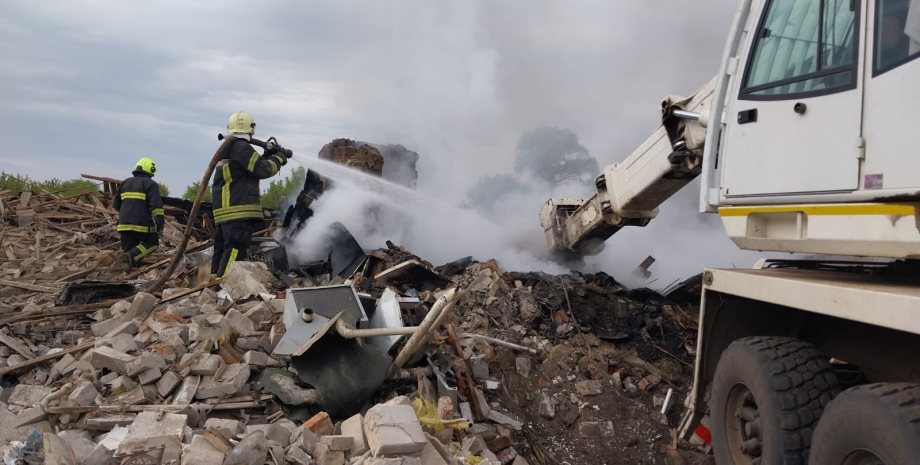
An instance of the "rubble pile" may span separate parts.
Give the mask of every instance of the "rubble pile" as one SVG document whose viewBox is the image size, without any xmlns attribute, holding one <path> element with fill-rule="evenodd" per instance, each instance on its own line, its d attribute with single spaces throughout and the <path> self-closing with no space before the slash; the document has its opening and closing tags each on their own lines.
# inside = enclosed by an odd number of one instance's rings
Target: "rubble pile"
<svg viewBox="0 0 920 465">
<path fill-rule="evenodd" d="M 188 252 L 162 292 L 137 292 L 163 272 L 170 248 L 142 269 L 127 275 L 113 266 L 117 238 L 104 197 L 82 200 L 1 193 L 0 246 L 0 455 L 5 463 L 259 465 L 425 464 L 544 465 L 568 463 L 709 463 L 705 445 L 675 441 L 674 432 L 692 372 L 696 315 L 692 306 L 649 290 L 629 290 L 604 273 L 561 275 L 506 272 L 495 259 L 481 262 L 468 257 L 437 267 L 389 240 L 382 249 L 365 250 L 342 228 L 326 259 L 287 268 L 283 243 L 256 254 L 256 261 L 234 262 L 222 281 L 193 280 L 208 268 L 202 251 Z"/>
</svg>

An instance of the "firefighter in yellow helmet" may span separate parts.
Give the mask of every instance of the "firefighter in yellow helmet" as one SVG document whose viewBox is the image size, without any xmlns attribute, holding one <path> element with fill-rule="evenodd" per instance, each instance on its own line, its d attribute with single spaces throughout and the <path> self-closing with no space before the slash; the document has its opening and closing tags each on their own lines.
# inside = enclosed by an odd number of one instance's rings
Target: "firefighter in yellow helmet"
<svg viewBox="0 0 920 465">
<path fill-rule="evenodd" d="M 163 202 L 160 196 L 158 184 L 152 178 L 157 170 L 155 163 L 149 158 L 144 157 L 138 161 L 132 173 L 133 177 L 124 180 L 115 195 L 113 205 L 119 212 L 119 216 L 117 230 L 121 236 L 124 263 L 128 269 L 135 267 L 147 256 L 157 249 L 159 240 L 158 235 L 164 227 L 164 215 Z"/>
<path fill-rule="evenodd" d="M 211 271 L 212 278 L 223 277 L 233 261 L 246 259 L 253 233 L 262 225 L 263 215 L 260 200 L 259 181 L 275 175 L 287 162 L 287 157 L 280 152 L 266 149 L 262 155 L 255 151 L 250 142 L 256 125 L 252 117 L 243 111 L 238 111 L 230 116 L 227 127 L 230 135 L 237 138 L 224 152 L 215 170 L 212 182 L 212 194 L 213 216 L 216 227 L 214 251 L 212 258 Z"/>
</svg>

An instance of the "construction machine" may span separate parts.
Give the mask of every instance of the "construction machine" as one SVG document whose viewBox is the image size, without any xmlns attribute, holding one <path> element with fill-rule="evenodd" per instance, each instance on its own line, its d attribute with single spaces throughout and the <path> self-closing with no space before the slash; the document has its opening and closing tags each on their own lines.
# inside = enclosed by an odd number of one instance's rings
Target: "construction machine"
<svg viewBox="0 0 920 465">
<path fill-rule="evenodd" d="M 540 218 L 550 252 L 570 259 L 598 253 L 606 241 L 624 226 L 643 227 L 655 218 L 662 203 L 696 178 L 700 178 L 699 212 L 719 215 L 729 237 L 741 249 L 805 254 L 809 257 L 848 256 L 848 261 L 802 259 L 761 261 L 752 269 L 704 269 L 694 380 L 678 432 L 686 439 L 711 441 L 716 463 L 753 465 L 848 464 L 920 464 L 920 191 L 920 154 L 915 133 L 920 127 L 920 0 L 741 0 L 716 77 L 690 97 L 665 97 L 660 106 L 661 126 L 623 162 L 606 167 L 596 179 L 597 194 L 588 199 L 553 198 L 541 208 Z"/>
</svg>

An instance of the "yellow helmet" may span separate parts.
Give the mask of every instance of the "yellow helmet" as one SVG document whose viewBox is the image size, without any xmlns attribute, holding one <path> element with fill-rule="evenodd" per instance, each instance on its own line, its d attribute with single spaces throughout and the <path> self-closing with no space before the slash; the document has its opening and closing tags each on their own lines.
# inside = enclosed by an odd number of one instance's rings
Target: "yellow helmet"
<svg viewBox="0 0 920 465">
<path fill-rule="evenodd" d="M 230 116 L 227 127 L 229 132 L 232 133 L 253 134 L 256 125 L 252 117 L 247 113 L 243 111 L 237 111 Z"/>
<path fill-rule="evenodd" d="M 145 157 L 137 162 L 135 170 L 146 173 L 152 176 L 154 176 L 157 169 L 155 164 L 153 160 L 149 158 Z"/>
</svg>

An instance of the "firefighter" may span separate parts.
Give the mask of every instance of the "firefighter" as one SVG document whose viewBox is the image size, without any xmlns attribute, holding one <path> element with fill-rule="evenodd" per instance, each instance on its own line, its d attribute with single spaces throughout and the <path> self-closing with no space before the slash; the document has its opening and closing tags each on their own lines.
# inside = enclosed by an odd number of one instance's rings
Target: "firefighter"
<svg viewBox="0 0 920 465">
<path fill-rule="evenodd" d="M 163 203 L 159 193 L 159 185 L 152 179 L 157 169 L 155 163 L 149 158 L 144 157 L 138 161 L 131 177 L 123 181 L 114 197 L 113 205 L 119 212 L 119 216 L 117 230 L 121 236 L 124 264 L 129 270 L 141 263 L 142 259 L 157 249 L 159 240 L 158 234 L 162 232 L 165 223 Z"/>
<path fill-rule="evenodd" d="M 227 126 L 229 135 L 236 138 L 224 152 L 215 170 L 212 182 L 212 195 L 213 215 L 216 231 L 211 267 L 211 279 L 222 278 L 234 261 L 246 259 L 252 236 L 262 224 L 263 217 L 260 196 L 259 180 L 274 176 L 287 162 L 286 156 L 276 151 L 266 149 L 263 155 L 256 152 L 250 142 L 256 124 L 250 115 L 241 110 L 231 115 Z"/>
</svg>

